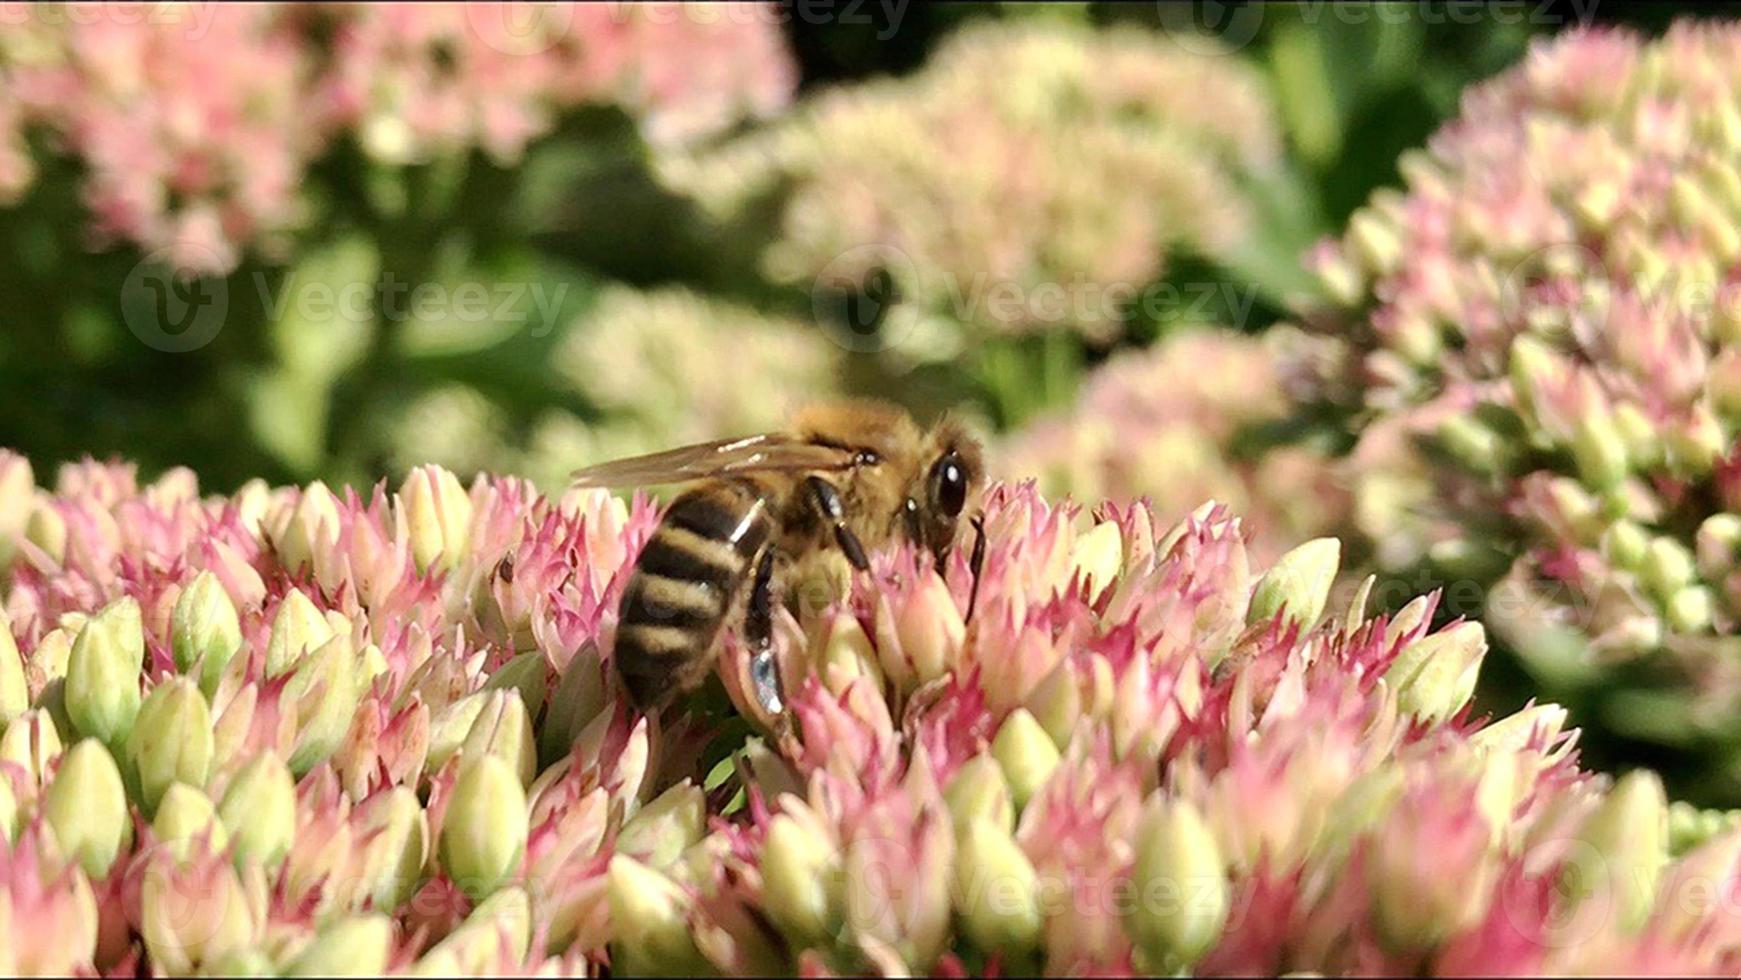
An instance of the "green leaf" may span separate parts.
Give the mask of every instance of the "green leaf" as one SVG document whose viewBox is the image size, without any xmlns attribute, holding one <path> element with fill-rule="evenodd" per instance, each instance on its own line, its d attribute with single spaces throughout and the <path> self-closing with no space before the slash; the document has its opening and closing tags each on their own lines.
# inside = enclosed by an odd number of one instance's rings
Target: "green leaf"
<svg viewBox="0 0 1741 980">
<path fill-rule="evenodd" d="M 312 381 L 327 382 L 337 377 L 364 357 L 377 327 L 375 313 L 380 274 L 379 255 L 371 242 L 354 234 L 310 250 L 275 286 L 265 274 L 252 275 L 250 282 L 235 284 L 236 288 L 254 289 L 266 314 L 273 347 L 284 371 Z"/>
<path fill-rule="evenodd" d="M 1292 143 L 1307 162 L 1319 166 L 1326 164 L 1340 152 L 1342 144 L 1342 125 L 1326 62 L 1322 32 L 1291 21 L 1278 26 L 1270 46 L 1270 67 L 1275 79 L 1275 93 L 1282 120 Z"/>
<path fill-rule="evenodd" d="M 328 385 L 323 380 L 304 377 L 280 369 L 257 377 L 248 387 L 246 407 L 251 429 L 260 445 L 298 475 L 313 475 L 321 463 L 323 451 L 323 437 L 327 416 Z"/>
</svg>

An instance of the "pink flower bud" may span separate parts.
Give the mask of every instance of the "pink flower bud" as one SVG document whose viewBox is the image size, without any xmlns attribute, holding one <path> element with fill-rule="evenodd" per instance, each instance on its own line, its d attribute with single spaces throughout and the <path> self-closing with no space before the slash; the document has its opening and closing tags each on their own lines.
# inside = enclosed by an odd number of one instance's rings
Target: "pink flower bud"
<svg viewBox="0 0 1741 980">
<path fill-rule="evenodd" d="M 916 971 L 927 970 L 942 951 L 949 927 L 955 854 L 954 835 L 947 813 L 937 801 L 920 802 L 893 796 L 875 805 L 846 844 L 844 855 L 844 890 L 847 928 L 862 942 L 883 945 L 902 963 Z"/>
<path fill-rule="evenodd" d="M 879 596 L 876 615 L 877 651 L 883 672 L 900 690 L 909 691 L 942 677 L 955 667 L 966 629 L 960 610 L 943 579 L 930 570 L 920 570 L 915 581 L 904 581 L 893 594 Z"/>
<path fill-rule="evenodd" d="M 443 867 L 457 886 L 481 898 L 496 890 L 512 876 L 525 850 L 528 829 L 526 796 L 511 766 L 493 754 L 486 754 L 464 761 L 442 822 L 440 851 Z"/>
<path fill-rule="evenodd" d="M 45 855 L 51 849 L 38 828 L 26 829 L 14 847 L 0 847 L 0 906 L 9 913 L 0 918 L 0 969 L 13 976 L 66 975 L 94 968 L 99 928 L 99 911 L 88 879 L 76 864 L 66 864 Z"/>
<path fill-rule="evenodd" d="M 10 619 L 0 610 L 0 729 L 25 712 L 30 707 L 31 695 L 25 665 L 12 631 Z"/>
<path fill-rule="evenodd" d="M 1219 937 L 1229 913 L 1231 895 L 1220 851 L 1201 814 L 1188 801 L 1157 799 L 1150 805 L 1137 832 L 1137 851 L 1131 875 L 1135 891 L 1134 909 L 1125 925 L 1155 970 L 1169 970 L 1193 966 Z"/>
<path fill-rule="evenodd" d="M 96 739 L 85 739 L 68 750 L 42 797 L 41 814 L 60 847 L 93 878 L 102 878 L 132 842 L 133 826 L 120 771 L 106 749 Z"/>
<path fill-rule="evenodd" d="M 282 527 L 272 538 L 283 566 L 292 570 L 313 565 L 316 559 L 331 555 L 337 546 L 342 526 L 339 501 L 322 481 L 315 481 L 301 491 L 294 506 L 284 515 Z"/>
<path fill-rule="evenodd" d="M 149 861 L 143 869 L 139 887 L 139 929 L 152 962 L 168 972 L 187 973 L 244 949 L 260 937 L 266 914 L 265 881 L 257 869 L 239 872 L 219 856 L 198 857 L 188 862 L 174 862 L 167 853 Z"/>
<path fill-rule="evenodd" d="M 608 894 L 613 936 L 613 963 L 626 974 L 677 974 L 689 970 L 699 970 L 705 962 L 696 949 L 686 921 L 690 900 L 677 885 L 663 875 L 625 856 L 617 856 L 610 861 Z"/>
<path fill-rule="evenodd" d="M 467 557 L 473 504 L 458 480 L 451 472 L 437 466 L 424 466 L 411 470 L 396 497 L 396 505 L 405 520 L 414 558 L 420 571 L 436 566 L 448 571 Z"/>
<path fill-rule="evenodd" d="M 1377 925 L 1384 942 L 1394 950 L 1429 950 L 1449 936 L 1471 925 L 1486 905 L 1498 872 L 1490 847 L 1490 830 L 1467 792 L 1415 786 L 1393 805 L 1376 833 L 1367 872 L 1374 899 Z"/>
</svg>

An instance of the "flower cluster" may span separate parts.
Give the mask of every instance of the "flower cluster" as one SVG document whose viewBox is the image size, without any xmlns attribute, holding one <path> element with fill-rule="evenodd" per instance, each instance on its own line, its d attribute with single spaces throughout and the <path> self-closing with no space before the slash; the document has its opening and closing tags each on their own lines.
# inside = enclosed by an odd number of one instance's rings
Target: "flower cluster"
<svg viewBox="0 0 1741 980">
<path fill-rule="evenodd" d="M 880 276 L 925 314 L 984 333 L 1071 329 L 1103 342 L 1118 333 L 1122 303 L 1160 274 L 1168 251 L 1179 246 L 1215 254 L 1241 239 L 1246 221 L 1236 176 L 1267 167 L 1278 151 L 1273 114 L 1258 78 L 1234 59 L 1187 52 L 1145 32 L 1026 21 L 973 23 L 946 40 L 918 74 L 825 92 L 771 129 L 689 159 L 675 154 L 662 161 L 667 179 L 722 216 L 778 199 L 777 238 L 763 253 L 764 267 L 778 281 L 830 288 L 875 288 Z M 958 342 L 912 324 L 894 338 L 917 353 L 944 357 Z"/>
<path fill-rule="evenodd" d="M 1522 65 L 1466 93 L 1460 116 L 1401 163 L 1407 190 L 1381 192 L 1350 220 L 1345 236 L 1317 250 L 1313 264 L 1337 306 L 1319 315 L 1345 349 L 1343 390 L 1356 392 L 1361 437 L 1352 457 L 1362 527 L 1393 566 L 1427 559 L 1456 577 L 1490 582 L 1504 574 L 1505 602 L 1490 602 L 1491 619 L 1526 656 L 1549 657 L 1570 636 L 1597 662 L 1667 649 L 1700 675 L 1707 694 L 1735 690 L 1726 674 L 1741 606 L 1741 496 L 1735 435 L 1741 416 L 1741 309 L 1736 292 L 1741 243 L 1741 71 L 1736 70 L 1741 31 L 1733 26 L 1681 24 L 1653 43 L 1621 31 L 1575 32 L 1537 45 Z M 1699 710 L 1668 727 L 1700 727 Z"/>
<path fill-rule="evenodd" d="M 1349 508 L 1327 457 L 1302 447 L 1278 446 L 1247 453 L 1241 443 L 1260 442 L 1261 429 L 1284 420 L 1289 410 L 1284 334 L 1273 330 L 1263 338 L 1206 328 L 1175 334 L 1149 348 L 1117 354 L 1091 375 L 1072 409 L 1028 424 L 1001 447 L 999 471 L 1036 477 L 1047 494 L 1128 502 L 1143 496 L 1162 521 L 1181 519 L 1207 498 L 1225 502 L 1240 515 L 1256 561 L 1271 561 L 1292 544 L 1341 525 Z"/>
<path fill-rule="evenodd" d="M 1735 875 L 1741 832 L 1720 818 L 1675 820 L 1684 854 L 1670 858 L 1670 809 L 1649 773 L 1611 780 L 1579 771 L 1563 710 L 1540 704 L 1490 724 L 1470 719 L 1467 703 L 1487 642 L 1478 624 L 1432 629 L 1432 598 L 1369 619 L 1363 596 L 1328 610 L 1339 550 L 1329 538 L 1302 545 L 1259 574 L 1250 569 L 1237 520 L 1213 505 L 1166 530 L 1142 507 L 1051 505 L 1029 487 L 996 486 L 985 500 L 987 555 L 976 587 L 959 551 L 940 568 L 905 546 L 881 552 L 835 601 L 779 612 L 775 646 L 790 713 L 770 720 L 744 694 L 745 649 L 728 632 L 719 651 L 724 694 L 761 733 L 750 738 L 704 694 L 659 718 L 637 716 L 615 694 L 608 651 L 625 570 L 653 528 L 656 510 L 594 491 L 542 498 L 517 479 L 480 477 L 468 491 L 440 468 L 416 468 L 395 493 L 249 485 L 230 497 L 202 497 L 185 470 L 141 486 L 123 465 L 68 465 L 50 493 L 10 454 L 0 461 L 9 554 L 0 660 L 0 961 L 7 972 L 254 972 L 569 973 L 941 971 L 1506 972 L 1733 969 L 1741 925 Z"/>
<path fill-rule="evenodd" d="M 195 38 L 194 6 L 149 17 L 117 19 L 46 7 L 9 29 L 0 49 L 0 94 L 8 127 L 0 140 L 10 147 L 3 201 L 14 203 L 30 186 L 35 168 L 24 141 L 37 128 L 46 132 L 51 151 L 75 159 L 83 173 L 81 192 L 97 245 L 131 240 L 147 251 L 170 248 L 169 261 L 199 271 L 225 270 L 236 264 L 238 244 L 284 231 L 297 224 L 300 208 L 296 193 L 304 166 L 322 138 L 302 121 L 306 108 L 299 104 L 309 67 L 295 35 L 284 28 L 282 12 L 266 7 L 210 9 L 211 18 Z"/>
<path fill-rule="evenodd" d="M 388 162 L 417 162 L 438 153 L 478 146 L 502 164 L 515 162 L 528 142 L 550 129 L 556 111 L 579 104 L 617 104 L 640 120 L 650 140 L 669 144 L 722 129 L 744 116 L 768 115 L 786 105 L 798 80 L 771 10 L 747 2 L 717 7 L 680 4 L 548 4 L 526 11 L 506 4 L 418 4 L 355 12 L 341 5 L 331 67 L 317 83 L 318 102 L 339 129 L 354 129 L 370 155 Z"/>
<path fill-rule="evenodd" d="M 296 229 L 306 208 L 298 189 L 310 164 L 340 137 L 353 138 L 373 160 L 393 166 L 479 149 L 502 164 L 514 162 L 528 143 L 551 129 L 562 110 L 592 104 L 619 105 L 638 119 L 651 139 L 671 142 L 781 107 L 797 81 L 773 18 L 750 5 L 700 9 L 671 4 L 542 5 L 530 13 L 505 4 L 318 5 L 168 5 L 152 10 L 33 8 L 0 44 L 0 201 L 15 202 L 33 183 L 36 164 L 28 144 L 36 132 L 77 164 L 96 242 L 130 241 L 191 272 L 228 272 L 241 250 Z"/>
<path fill-rule="evenodd" d="M 597 460 L 730 435 L 773 430 L 790 418 L 796 400 L 815 399 L 833 390 L 841 352 L 818 328 L 790 318 L 769 316 L 678 287 L 653 290 L 607 289 L 554 355 L 553 367 L 575 391 L 613 420 L 607 430 L 594 430 L 595 447 L 580 460 Z"/>
<path fill-rule="evenodd" d="M 564 394 L 584 404 L 599 417 L 590 421 L 567 409 L 552 407 L 539 414 L 526 432 L 517 434 L 505 411 L 475 390 L 456 383 L 432 389 L 399 408 L 390 424 L 392 461 L 403 469 L 431 461 L 462 473 L 505 469 L 524 475 L 541 487 L 560 487 L 577 466 L 719 437 L 780 429 L 800 403 L 834 393 L 841 352 L 814 327 L 673 286 L 643 291 L 614 284 L 605 288 L 553 346 L 548 363 Z"/>
</svg>

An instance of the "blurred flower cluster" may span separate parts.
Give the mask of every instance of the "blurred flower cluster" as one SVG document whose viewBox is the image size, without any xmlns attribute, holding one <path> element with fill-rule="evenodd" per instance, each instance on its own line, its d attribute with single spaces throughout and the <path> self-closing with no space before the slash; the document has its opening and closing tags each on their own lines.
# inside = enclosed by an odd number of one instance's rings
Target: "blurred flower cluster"
<svg viewBox="0 0 1741 980">
<path fill-rule="evenodd" d="M 678 287 L 647 291 L 613 288 L 604 292 L 585 323 L 567 335 L 555 358 L 554 369 L 612 421 L 589 430 L 595 446 L 577 461 L 582 463 L 723 437 L 780 429 L 800 403 L 832 392 L 842 351 L 813 326 L 791 318 L 770 316 Z"/>
<path fill-rule="evenodd" d="M 491 470 L 515 471 L 540 487 L 560 487 L 577 466 L 721 437 L 782 429 L 798 404 L 834 393 L 841 352 L 814 327 L 674 286 L 644 291 L 614 284 L 606 288 L 562 335 L 550 358 L 551 373 L 564 392 L 585 402 L 592 419 L 553 406 L 538 414 L 526 439 L 514 440 L 503 408 L 460 384 L 436 389 L 406 404 L 391 428 L 395 467 L 406 469 L 428 460 L 463 473 Z"/>
<path fill-rule="evenodd" d="M 0 960 L 6 972 L 409 973 L 736 973 L 1172 971 L 1544 972 L 1732 970 L 1741 937 L 1736 873 L 1741 831 L 1721 819 L 1672 815 L 1654 776 L 1599 777 L 1579 771 L 1563 710 L 1542 704 L 1485 724 L 1466 707 L 1487 642 L 1472 622 L 1432 630 L 1433 598 L 1369 619 L 1363 594 L 1328 608 L 1340 550 L 1331 538 L 1302 544 L 1262 572 L 1250 568 L 1237 520 L 1215 504 L 1166 529 L 1143 506 L 1049 504 L 1029 486 L 993 488 L 986 502 L 987 554 L 970 623 L 968 559 L 957 551 L 940 570 L 904 546 L 880 553 L 837 602 L 779 614 L 776 644 L 791 717 L 751 737 L 703 695 L 655 720 L 634 715 L 613 694 L 608 651 L 624 570 L 654 527 L 655 509 L 590 490 L 546 499 L 517 479 L 481 477 L 468 489 L 437 466 L 415 468 L 396 492 L 248 486 L 230 497 L 202 497 L 186 470 L 142 486 L 124 464 L 70 464 L 44 492 L 20 456 L 0 457 L 5 539 L 6 625 L 0 636 Z M 729 633 L 720 650 L 724 694 L 744 716 L 763 721 L 739 681 L 747 654 Z"/>
<path fill-rule="evenodd" d="M 959 352 L 963 337 L 1069 329 L 1102 343 L 1120 334 L 1124 304 L 1158 277 L 1175 248 L 1217 255 L 1242 239 L 1249 215 L 1243 209 L 1240 176 L 1272 165 L 1280 149 L 1273 112 L 1258 76 L 1236 59 L 1185 50 L 1138 29 L 1100 29 L 1053 21 L 972 22 L 951 35 L 917 74 L 826 91 L 767 129 L 691 157 L 673 153 L 660 162 L 667 182 L 692 194 L 721 220 L 771 209 L 772 241 L 762 253 L 764 269 L 774 280 L 834 290 L 862 289 L 911 303 L 914 322 L 883 330 L 889 341 L 911 357 L 944 358 Z"/>
<path fill-rule="evenodd" d="M 1260 337 L 1202 328 L 1171 335 L 1150 348 L 1120 352 L 1091 374 L 1072 409 L 1030 422 L 1004 443 L 997 470 L 1011 478 L 1035 478 L 1047 494 L 1126 502 L 1145 497 L 1161 521 L 1179 520 L 1208 498 L 1225 502 L 1241 516 L 1255 560 L 1271 561 L 1293 544 L 1341 525 L 1349 507 L 1327 457 L 1301 446 L 1266 446 L 1260 430 L 1285 420 L 1290 407 L 1285 378 L 1287 335 L 1276 330 Z"/>
<path fill-rule="evenodd" d="M 552 129 L 562 111 L 584 105 L 617 105 L 636 118 L 652 141 L 666 143 L 717 130 L 746 115 L 769 113 L 787 103 L 797 80 L 774 18 L 754 5 L 548 4 L 241 5 L 204 3 L 134 10 L 97 3 L 12 9 L 22 19 L 0 39 L 0 202 L 13 203 L 31 189 L 40 162 L 32 147 L 73 163 L 97 244 L 129 241 L 191 273 L 227 273 L 250 245 L 283 251 L 283 236 L 301 226 L 309 203 L 301 192 L 307 170 L 340 139 L 353 140 L 373 163 L 396 167 L 479 150 L 501 166 L 515 163 L 528 143 Z"/>
<path fill-rule="evenodd" d="M 1312 265 L 1339 306 L 1315 317 L 1329 337 L 1330 394 L 1351 392 L 1360 439 L 1351 459 L 1362 528 L 1394 568 L 1425 559 L 1456 579 L 1503 583 L 1487 600 L 1488 620 L 1546 677 L 1665 650 L 1695 678 L 1699 699 L 1677 694 L 1617 713 L 1682 739 L 1721 729 L 1733 739 L 1741 601 L 1741 459 L 1734 439 L 1741 420 L 1741 294 L 1737 294 L 1741 238 L 1741 29 L 1684 23 L 1653 43 L 1621 31 L 1576 32 L 1536 45 L 1523 64 L 1465 93 L 1461 115 L 1401 163 L 1407 190 L 1380 192 L 1352 218 L 1342 239 L 1320 247 Z"/>
</svg>

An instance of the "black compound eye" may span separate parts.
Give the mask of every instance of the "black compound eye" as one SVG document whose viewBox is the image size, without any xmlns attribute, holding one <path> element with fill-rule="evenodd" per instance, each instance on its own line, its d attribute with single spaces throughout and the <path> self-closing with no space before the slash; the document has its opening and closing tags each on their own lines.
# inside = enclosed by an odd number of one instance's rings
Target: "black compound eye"
<svg viewBox="0 0 1741 980">
<path fill-rule="evenodd" d="M 949 517 L 956 517 L 961 513 L 965 505 L 967 493 L 967 475 L 958 456 L 952 453 L 939 460 L 933 470 L 935 500 L 940 512 Z"/>
<path fill-rule="evenodd" d="M 876 452 L 869 450 L 860 450 L 855 454 L 853 462 L 857 466 L 872 466 L 880 463 L 880 458 Z"/>
</svg>

